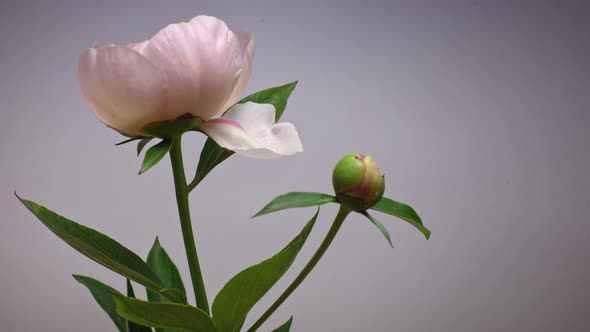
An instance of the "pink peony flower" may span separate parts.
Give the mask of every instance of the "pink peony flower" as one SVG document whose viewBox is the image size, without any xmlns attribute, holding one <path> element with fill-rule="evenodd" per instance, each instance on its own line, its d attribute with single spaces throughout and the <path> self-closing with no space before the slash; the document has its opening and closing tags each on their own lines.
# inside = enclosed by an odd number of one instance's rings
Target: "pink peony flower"
<svg viewBox="0 0 590 332">
<path fill-rule="evenodd" d="M 81 53 L 78 65 L 78 77 L 82 91 L 98 119 L 110 127 L 129 135 L 142 135 L 142 128 L 149 124 L 176 119 L 188 113 L 203 120 L 199 128 L 223 147 L 254 158 L 273 158 L 302 151 L 302 146 L 295 127 L 289 123 L 274 124 L 275 110 L 273 105 L 249 102 L 234 105 L 242 94 L 250 77 L 254 52 L 254 39 L 252 33 L 246 32 L 233 33 L 222 20 L 208 16 L 197 16 L 187 23 L 170 24 L 149 40 L 125 46 L 90 47 Z M 216 117 L 229 110 L 222 118 Z"/>
</svg>

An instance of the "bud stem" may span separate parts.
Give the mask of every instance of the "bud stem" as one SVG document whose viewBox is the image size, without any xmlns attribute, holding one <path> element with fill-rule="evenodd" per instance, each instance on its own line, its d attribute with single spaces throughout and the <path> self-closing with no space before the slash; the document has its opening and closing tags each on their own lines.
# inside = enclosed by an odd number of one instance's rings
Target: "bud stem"
<svg viewBox="0 0 590 332">
<path fill-rule="evenodd" d="M 188 198 L 188 188 L 183 163 L 181 143 L 181 135 L 171 138 L 172 142 L 170 152 L 169 151 L 173 173 L 176 197 L 180 220 L 184 244 L 190 272 L 196 303 L 198 308 L 209 314 L 209 306 L 205 289 L 192 228 Z"/>
<path fill-rule="evenodd" d="M 343 205 L 341 205 L 337 215 L 331 227 L 319 247 L 310 260 L 296 278 L 279 297 L 247 331 L 248 332 L 254 332 L 259 328 L 297 288 L 309 274 L 317 264 L 330 246 L 346 217 L 351 211 L 351 210 Z"/>
</svg>

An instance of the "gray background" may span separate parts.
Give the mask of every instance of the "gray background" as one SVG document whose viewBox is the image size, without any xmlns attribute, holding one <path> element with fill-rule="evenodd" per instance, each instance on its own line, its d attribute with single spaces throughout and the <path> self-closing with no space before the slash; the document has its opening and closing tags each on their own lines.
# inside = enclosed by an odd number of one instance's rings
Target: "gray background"
<svg viewBox="0 0 590 332">
<path fill-rule="evenodd" d="M 411 226 L 383 215 L 377 216 L 390 230 L 397 248 L 391 250 L 378 231 L 358 216 L 349 219 L 320 265 L 263 329 L 269 331 L 294 314 L 294 331 L 580 331 L 589 324 L 589 210 L 590 38 L 589 1 L 426 1 L 341 2 L 276 1 L 4 1 L 0 6 L 0 95 L 1 107 L 0 212 L 0 324 L 2 331 L 115 331 L 85 288 L 70 278 L 72 273 L 89 275 L 122 289 L 123 279 L 87 259 L 57 239 L 15 200 L 14 190 L 84 224 L 109 234 L 144 257 L 157 234 L 188 280 L 168 160 L 141 176 L 136 176 L 141 160 L 134 156 L 134 146 L 113 147 L 121 137 L 95 120 L 81 95 L 76 77 L 77 54 L 93 41 L 118 44 L 144 40 L 169 23 L 187 20 L 200 13 L 222 17 L 234 30 L 252 29 L 257 41 L 254 71 L 247 93 L 300 79 L 284 118 L 297 126 L 306 152 L 270 162 L 234 156 L 213 172 L 190 198 L 210 299 L 237 272 L 270 256 L 291 239 L 313 213 L 313 209 L 293 210 L 254 220 L 248 218 L 276 195 L 293 190 L 331 192 L 331 168 L 344 153 L 360 151 L 373 156 L 387 175 L 387 196 L 413 205 L 434 234 L 428 242 Z M 314 233 L 286 278 L 255 308 L 246 325 L 250 325 L 292 279 L 318 245 L 336 211 L 336 205 L 324 208 Z M 204 138 L 193 133 L 185 138 L 185 159 L 191 176 Z"/>
</svg>

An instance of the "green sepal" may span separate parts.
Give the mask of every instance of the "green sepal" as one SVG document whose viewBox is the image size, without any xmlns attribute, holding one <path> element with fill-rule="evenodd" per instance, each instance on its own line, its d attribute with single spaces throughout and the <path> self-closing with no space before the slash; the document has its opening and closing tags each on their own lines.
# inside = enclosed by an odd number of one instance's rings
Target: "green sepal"
<svg viewBox="0 0 590 332">
<path fill-rule="evenodd" d="M 152 332 L 153 330 L 149 327 L 143 326 L 129 320 L 126 320 L 126 322 L 127 332 Z M 133 291 L 132 285 L 129 279 L 126 279 L 127 297 L 131 298 L 135 298 L 134 289 Z"/>
<path fill-rule="evenodd" d="M 147 150 L 139 172 L 139 174 L 142 174 L 158 163 L 169 151 L 171 147 L 171 140 L 163 140 L 155 145 L 151 147 Z"/>
<path fill-rule="evenodd" d="M 47 227 L 62 240 L 82 254 L 109 269 L 142 285 L 156 291 L 162 289 L 162 282 L 146 263 L 137 255 L 113 239 L 95 230 L 77 223 L 59 215 L 36 203 L 22 198 L 16 195 L 19 200 Z"/>
<path fill-rule="evenodd" d="M 340 204 L 345 206 L 352 210 L 357 212 L 367 210 L 379 201 L 383 195 L 385 188 L 385 183 L 384 178 L 379 168 L 373 159 L 369 156 L 358 153 L 352 153 L 345 156 L 337 162 L 333 170 L 332 179 L 335 193 Z"/>
<path fill-rule="evenodd" d="M 385 197 L 383 197 L 380 201 L 375 204 L 371 209 L 397 217 L 407 222 L 422 232 L 427 240 L 430 238 L 431 233 L 429 229 L 424 226 L 421 219 L 413 208 L 406 204 L 399 202 L 393 200 Z"/>
<path fill-rule="evenodd" d="M 179 136 L 188 131 L 195 130 L 199 126 L 202 121 L 201 119 L 189 114 L 185 114 L 187 115 L 182 116 L 175 120 L 170 121 L 166 121 L 157 123 L 146 126 L 141 129 L 142 133 L 146 134 L 146 135 L 164 139 L 171 139 L 175 137 Z"/>
<path fill-rule="evenodd" d="M 212 306 L 213 319 L 219 332 L 236 332 L 244 322 L 248 313 L 251 309 L 272 287 L 283 275 L 291 265 L 311 232 L 319 212 L 319 207 L 318 210 L 311 220 L 309 220 L 301 232 L 282 250 L 272 257 L 256 265 L 250 267 L 237 274 L 225 285 L 216 297 Z"/>
<path fill-rule="evenodd" d="M 291 316 L 291 318 L 289 320 L 279 327 L 276 329 L 272 331 L 274 332 L 288 332 L 290 331 L 293 319 L 293 316 Z"/>
<path fill-rule="evenodd" d="M 144 301 L 127 297 L 113 290 L 112 295 L 116 303 L 116 310 L 119 315 L 138 324 L 159 328 L 164 328 L 177 329 L 181 331 L 202 332 L 217 332 L 212 319 L 203 311 L 195 307 L 188 305 L 173 303 L 164 303 L 160 302 L 156 303 Z"/>
<path fill-rule="evenodd" d="M 253 216 L 253 218 L 259 216 L 286 209 L 295 208 L 318 206 L 329 203 L 337 202 L 336 197 L 329 195 L 320 193 L 308 192 L 291 192 L 276 197 L 262 209 Z"/>
<path fill-rule="evenodd" d="M 136 136 L 138 137 L 132 137 L 120 142 L 115 144 L 115 146 L 118 146 L 126 144 L 134 141 L 144 139 L 140 136 Z"/>
<path fill-rule="evenodd" d="M 99 305 L 108 315 L 117 327 L 119 332 L 127 332 L 126 323 L 126 319 L 117 314 L 116 309 L 116 304 L 111 294 L 112 288 L 109 286 L 99 281 L 89 277 L 80 275 L 73 275 L 76 281 L 77 281 L 83 285 L 89 290 L 96 301 Z"/>
<path fill-rule="evenodd" d="M 223 148 L 210 138 L 208 138 L 201 152 L 195 176 L 189 185 L 189 192 L 193 190 L 215 167 L 229 157 L 235 152 Z M 287 104 L 288 99 L 298 82 L 296 81 L 291 83 L 257 92 L 242 99 L 237 104 L 248 102 L 253 102 L 261 104 L 272 104 L 275 108 L 275 123 L 279 120 L 283 114 Z"/>
<path fill-rule="evenodd" d="M 378 220 L 373 217 L 366 211 L 360 211 L 359 213 L 364 216 L 369 220 L 370 220 L 372 224 L 376 226 L 379 230 L 385 237 L 389 244 L 392 248 L 394 247 L 389 233 L 382 223 L 381 224 Z"/>
<path fill-rule="evenodd" d="M 168 293 L 175 298 L 175 302 L 185 304 L 187 303 L 186 296 L 186 291 L 184 285 L 177 267 L 161 245 L 158 238 L 156 237 L 146 261 L 148 265 L 156 274 L 162 282 L 164 289 L 159 291 L 162 293 Z M 169 302 L 170 300 L 146 288 L 148 301 L 153 302 Z"/>
<path fill-rule="evenodd" d="M 149 137 L 150 138 L 143 138 L 138 142 L 136 150 L 137 154 L 137 156 L 139 156 L 144 148 L 153 138 Z"/>
</svg>

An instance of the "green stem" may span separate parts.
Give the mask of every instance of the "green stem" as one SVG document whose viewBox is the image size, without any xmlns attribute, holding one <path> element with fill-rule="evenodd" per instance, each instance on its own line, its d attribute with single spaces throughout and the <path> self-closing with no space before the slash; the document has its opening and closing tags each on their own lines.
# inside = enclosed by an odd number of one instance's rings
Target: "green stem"
<svg viewBox="0 0 590 332">
<path fill-rule="evenodd" d="M 209 314 L 209 306 L 196 248 L 191 222 L 188 198 L 188 190 L 184 168 L 183 164 L 181 142 L 181 136 L 173 137 L 170 152 L 169 151 L 173 172 L 176 196 L 183 238 L 196 302 L 198 308 Z"/>
<path fill-rule="evenodd" d="M 337 215 L 329 231 L 317 250 L 310 260 L 296 278 L 279 297 L 253 325 L 246 332 L 254 332 L 259 328 L 297 288 L 309 274 L 317 264 L 330 246 L 346 217 L 351 211 L 351 210 L 341 205 Z"/>
</svg>

